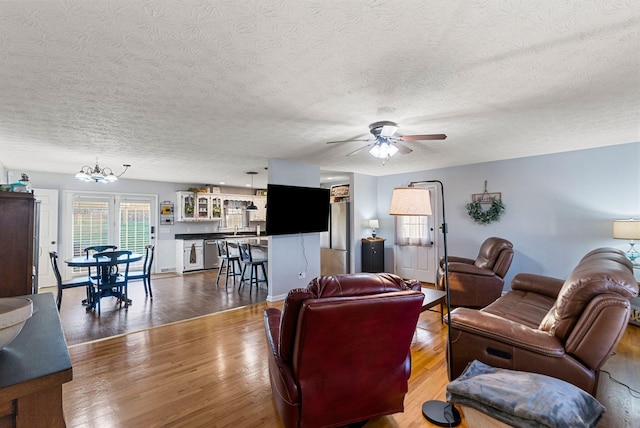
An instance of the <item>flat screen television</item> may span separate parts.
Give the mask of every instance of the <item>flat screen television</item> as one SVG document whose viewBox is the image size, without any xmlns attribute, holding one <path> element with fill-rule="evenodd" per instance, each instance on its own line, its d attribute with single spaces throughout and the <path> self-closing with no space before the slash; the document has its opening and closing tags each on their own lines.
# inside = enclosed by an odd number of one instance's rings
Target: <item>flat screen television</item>
<svg viewBox="0 0 640 428">
<path fill-rule="evenodd" d="M 330 189 L 282 185 L 268 184 L 267 189 L 266 222 L 266 234 L 271 235 L 282 235 L 303 233 L 322 232 L 328 230 L 330 209 Z"/>
</svg>

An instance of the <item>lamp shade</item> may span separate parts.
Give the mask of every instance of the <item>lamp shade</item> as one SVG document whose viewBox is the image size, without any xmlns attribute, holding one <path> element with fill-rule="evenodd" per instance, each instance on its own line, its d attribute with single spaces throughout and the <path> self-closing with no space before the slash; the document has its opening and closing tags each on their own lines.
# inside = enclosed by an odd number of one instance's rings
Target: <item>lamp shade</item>
<svg viewBox="0 0 640 428">
<path fill-rule="evenodd" d="M 393 191 L 389 215 L 410 216 L 427 216 L 432 214 L 429 189 L 417 187 L 407 187 L 403 188 L 395 188 Z"/>
<path fill-rule="evenodd" d="M 615 220 L 613 223 L 613 238 L 620 239 L 626 239 L 633 240 L 640 239 L 640 220 L 629 219 L 627 220 Z"/>
<path fill-rule="evenodd" d="M 370 219 L 369 222 L 369 227 L 373 229 L 379 228 L 379 220 L 377 219 Z"/>
</svg>

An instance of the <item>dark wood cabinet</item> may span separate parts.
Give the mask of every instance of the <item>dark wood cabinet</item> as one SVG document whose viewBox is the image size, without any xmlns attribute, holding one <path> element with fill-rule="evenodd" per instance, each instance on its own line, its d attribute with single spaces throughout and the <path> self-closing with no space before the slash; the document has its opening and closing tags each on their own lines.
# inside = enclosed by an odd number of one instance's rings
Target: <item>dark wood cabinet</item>
<svg viewBox="0 0 640 428">
<path fill-rule="evenodd" d="M 65 426 L 63 407 L 62 385 L 72 380 L 73 375 L 71 362 L 61 325 L 57 308 L 52 292 L 22 296 L 33 300 L 33 315 L 26 321 L 22 330 L 18 335 L 0 354 L 0 427 L 52 428 Z"/>
<path fill-rule="evenodd" d="M 0 297 L 6 297 L 19 296 L 33 293 L 34 251 L 34 229 L 35 201 L 33 193 L 24 193 L 0 192 L 0 279 Z"/>
<path fill-rule="evenodd" d="M 378 239 L 362 239 L 362 272 L 368 272 L 377 273 L 385 271 L 384 262 L 384 239 L 376 238 Z"/>
</svg>

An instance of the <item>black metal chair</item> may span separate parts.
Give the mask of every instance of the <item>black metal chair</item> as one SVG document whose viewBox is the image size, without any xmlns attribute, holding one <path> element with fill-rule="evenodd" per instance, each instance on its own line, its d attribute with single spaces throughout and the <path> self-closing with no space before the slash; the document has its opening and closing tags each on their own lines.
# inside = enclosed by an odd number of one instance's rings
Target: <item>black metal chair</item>
<svg viewBox="0 0 640 428">
<path fill-rule="evenodd" d="M 146 245 L 145 248 L 145 256 L 142 271 L 130 271 L 128 277 L 129 281 L 134 280 L 142 279 L 143 281 L 145 291 L 145 295 L 149 295 L 152 299 L 153 297 L 151 286 L 151 271 L 152 265 L 154 258 L 154 253 L 155 247 L 152 245 Z"/>
<path fill-rule="evenodd" d="M 224 240 L 218 240 L 216 242 L 220 263 L 216 279 L 216 286 L 218 286 L 222 270 L 224 269 L 225 273 L 225 289 L 227 289 L 229 276 L 231 275 L 235 285 L 236 277 L 241 275 L 240 255 L 237 243 Z"/>
<path fill-rule="evenodd" d="M 259 256 L 255 254 L 250 244 L 246 243 L 239 243 L 240 257 L 240 261 L 242 265 L 241 279 L 242 279 L 240 286 L 242 286 L 246 280 L 246 271 L 248 266 L 250 271 L 249 273 L 250 293 L 251 293 L 254 282 L 255 283 L 257 290 L 260 282 L 265 282 L 268 286 L 267 274 L 265 264 L 267 262 L 267 258 L 263 255 Z M 259 273 L 258 268 L 261 268 L 263 279 L 259 279 Z"/>
<path fill-rule="evenodd" d="M 62 291 L 65 289 L 79 287 L 85 287 L 87 290 L 87 302 L 89 298 L 89 286 L 92 284 L 88 277 L 81 277 L 70 279 L 72 280 L 63 281 L 61 275 L 57 261 L 58 257 L 58 253 L 53 251 L 49 253 L 52 268 L 57 282 L 57 292 L 56 303 L 58 310 L 60 310 L 62 298 Z"/>
<path fill-rule="evenodd" d="M 127 308 L 130 302 L 127 295 L 128 280 L 131 251 L 123 250 L 117 251 L 107 251 L 93 254 L 98 275 L 98 279 L 91 279 L 92 283 L 91 292 L 92 290 L 91 302 L 93 307 L 97 307 L 99 316 L 101 312 L 101 297 L 112 296 L 118 298 L 120 303 L 124 302 Z M 108 259 L 107 263 L 103 260 Z M 87 309 L 91 309 L 91 305 Z"/>
</svg>

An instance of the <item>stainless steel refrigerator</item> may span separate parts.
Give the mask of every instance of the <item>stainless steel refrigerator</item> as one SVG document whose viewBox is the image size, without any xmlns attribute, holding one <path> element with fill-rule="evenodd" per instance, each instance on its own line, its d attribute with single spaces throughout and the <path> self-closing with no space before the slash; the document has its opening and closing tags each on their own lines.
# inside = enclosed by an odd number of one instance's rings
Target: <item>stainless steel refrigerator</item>
<svg viewBox="0 0 640 428">
<path fill-rule="evenodd" d="M 349 249 L 351 244 L 350 233 L 350 203 L 346 202 L 331 203 L 329 229 L 327 232 L 322 232 L 320 237 L 321 251 L 321 275 L 334 275 L 350 273 L 350 253 Z"/>
</svg>

